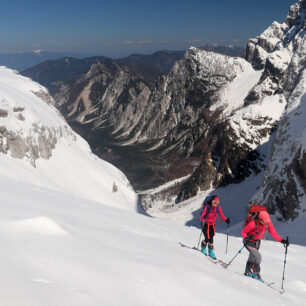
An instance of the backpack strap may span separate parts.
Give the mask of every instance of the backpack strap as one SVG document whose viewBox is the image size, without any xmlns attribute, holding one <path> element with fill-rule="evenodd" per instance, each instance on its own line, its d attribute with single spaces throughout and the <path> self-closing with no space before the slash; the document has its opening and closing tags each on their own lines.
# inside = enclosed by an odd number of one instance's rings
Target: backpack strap
<svg viewBox="0 0 306 306">
<path fill-rule="evenodd" d="M 210 212 L 211 210 L 211 205 L 207 204 L 206 207 L 206 212 L 203 218 L 203 219 L 207 219 L 206 218 Z"/>
<path fill-rule="evenodd" d="M 216 217 L 219 223 L 221 224 L 221 223 L 220 219 L 218 215 L 220 212 L 220 205 L 218 205 L 216 209 Z"/>
</svg>

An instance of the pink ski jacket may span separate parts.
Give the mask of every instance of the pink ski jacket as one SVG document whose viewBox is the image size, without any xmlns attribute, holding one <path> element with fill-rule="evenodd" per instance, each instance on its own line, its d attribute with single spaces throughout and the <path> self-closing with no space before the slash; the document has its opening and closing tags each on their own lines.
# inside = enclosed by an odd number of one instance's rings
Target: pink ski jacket
<svg viewBox="0 0 306 306">
<path fill-rule="evenodd" d="M 207 210 L 209 206 L 207 205 L 204 209 L 201 215 L 200 219 L 203 223 L 205 221 L 206 223 L 210 225 L 215 224 L 217 216 L 217 214 L 218 212 L 223 221 L 226 221 L 227 218 L 223 214 L 221 206 L 220 205 L 217 210 L 217 207 L 211 206 L 210 210 L 205 219 L 204 221 L 204 218 L 205 214 L 206 216 Z"/>
<path fill-rule="evenodd" d="M 255 220 L 253 220 L 245 226 L 241 233 L 243 238 L 245 238 L 249 235 L 253 235 L 255 237 L 251 240 L 260 240 L 263 238 L 266 231 L 268 228 L 268 230 L 271 235 L 276 241 L 281 242 L 282 238 L 282 237 L 278 235 L 271 221 L 270 223 L 269 221 L 268 226 L 262 225 L 259 221 L 257 226 Z"/>
</svg>

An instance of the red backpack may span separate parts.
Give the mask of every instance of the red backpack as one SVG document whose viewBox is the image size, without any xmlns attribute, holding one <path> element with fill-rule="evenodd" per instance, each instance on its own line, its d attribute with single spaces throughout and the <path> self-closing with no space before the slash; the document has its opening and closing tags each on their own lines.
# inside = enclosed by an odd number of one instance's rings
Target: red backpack
<svg viewBox="0 0 306 306">
<path fill-rule="evenodd" d="M 267 211 L 267 209 L 266 207 L 261 205 L 251 204 L 248 209 L 247 212 L 245 220 L 243 226 L 243 228 L 253 220 L 255 220 L 257 227 L 258 225 L 258 218 L 259 212 L 263 211 Z"/>
</svg>

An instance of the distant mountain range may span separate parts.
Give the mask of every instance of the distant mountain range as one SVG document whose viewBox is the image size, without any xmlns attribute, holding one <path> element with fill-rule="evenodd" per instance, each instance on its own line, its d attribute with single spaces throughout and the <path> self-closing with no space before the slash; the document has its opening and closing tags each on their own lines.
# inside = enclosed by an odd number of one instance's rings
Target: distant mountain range
<svg viewBox="0 0 306 306">
<path fill-rule="evenodd" d="M 80 59 L 75 56 L 61 56 L 61 54 L 41 52 L 39 56 L 35 53 L 27 53 L 20 55 L 20 59 L 24 57 L 29 57 L 36 60 L 37 63 L 23 69 L 22 74 L 29 77 L 47 87 L 52 92 L 59 83 L 79 77 L 82 73 L 86 73 L 90 68 L 92 64 L 96 61 L 104 62 L 106 60 L 110 60 L 110 58 L 102 56 L 93 56 Z M 160 73 L 167 74 L 173 66 L 175 62 L 183 58 L 186 50 L 175 51 L 161 50 L 149 55 L 135 54 L 119 59 L 111 59 L 115 62 L 127 66 L 133 71 L 141 74 L 151 81 L 155 81 Z M 212 51 L 223 54 L 233 56 L 241 56 L 243 52 L 243 48 L 235 46 L 222 46 L 216 45 L 214 46 L 206 45 L 201 47 L 202 50 Z M 16 55 L 11 55 L 11 61 L 3 59 L 1 63 L 1 55 L 0 58 L 0 63 L 14 69 L 20 70 L 14 67 L 13 59 L 19 59 Z"/>
<path fill-rule="evenodd" d="M 58 87 L 62 82 L 74 79 L 79 77 L 84 73 L 88 72 L 93 64 L 98 61 L 102 63 L 106 61 L 112 61 L 122 66 L 129 67 L 130 70 L 142 75 L 147 79 L 154 82 L 160 73 L 168 73 L 175 61 L 181 59 L 184 55 L 185 51 L 169 51 L 165 50 L 156 52 L 150 55 L 133 54 L 127 57 L 120 59 L 111 59 L 106 57 L 100 56 L 89 57 L 82 59 L 71 57 L 65 57 L 55 60 L 47 60 L 33 67 L 26 69 L 20 73 L 29 77 L 45 86 L 53 93 L 56 87 Z"/>
<path fill-rule="evenodd" d="M 50 52 L 38 50 L 33 50 L 32 52 L 18 53 L 14 53 L 0 54 L 0 66 L 6 66 L 9 68 L 20 71 L 36 65 L 47 60 L 51 60 L 58 59 L 64 57 L 74 57 L 81 58 L 88 57 L 88 54 L 74 53 L 70 52 L 68 53 Z"/>
<path fill-rule="evenodd" d="M 49 60 L 56 60 L 68 57 L 69 58 L 79 59 L 94 58 L 100 58 L 104 56 L 93 56 L 89 54 L 72 52 L 51 52 L 40 50 L 34 50 L 30 52 L 18 53 L 0 53 L 0 66 L 6 66 L 9 68 L 20 71 L 27 69 Z M 183 56 L 186 50 L 178 51 L 168 51 L 162 50 L 149 55 L 133 54 L 119 60 L 120 61 L 131 64 L 143 65 L 153 67 L 158 71 L 168 72 L 173 64 L 171 59 L 175 56 L 177 60 Z M 200 48 L 209 51 L 213 51 L 233 56 L 239 56 L 243 53 L 243 48 L 235 46 L 231 46 L 213 45 L 215 46 L 206 45 Z M 78 62 L 78 64 L 83 65 Z"/>
</svg>

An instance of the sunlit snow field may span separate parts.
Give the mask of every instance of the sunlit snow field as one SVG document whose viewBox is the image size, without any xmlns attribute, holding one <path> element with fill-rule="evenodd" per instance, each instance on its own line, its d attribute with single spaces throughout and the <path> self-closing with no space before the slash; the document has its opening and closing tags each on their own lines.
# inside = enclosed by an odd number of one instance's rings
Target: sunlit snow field
<svg viewBox="0 0 306 306">
<path fill-rule="evenodd" d="M 119 209 L 83 199 L 72 194 L 57 192 L 39 186 L 1 178 L 0 183 L 1 200 L 0 205 L 0 238 L 1 242 L 0 263 L 0 281 L 2 290 L 0 296 L 0 305 L 62 306 L 73 305 L 155 305 L 245 305 L 246 301 L 248 305 L 306 305 L 306 248 L 298 245 L 289 245 L 284 286 L 287 292 L 282 295 L 263 284 L 239 274 L 243 272 L 248 253 L 244 250 L 227 270 L 210 262 L 205 256 L 191 248 L 198 245 L 199 229 L 177 225 L 167 220 L 160 220 L 144 216 L 128 210 Z M 265 241 L 262 245 L 262 277 L 268 281 L 275 282 L 275 286 L 280 287 L 281 283 L 284 259 L 284 248 L 280 243 Z M 216 255 L 228 262 L 242 246 L 241 238 L 229 237 L 229 254 L 225 255 L 226 236 L 218 233 L 215 240 Z"/>
</svg>

